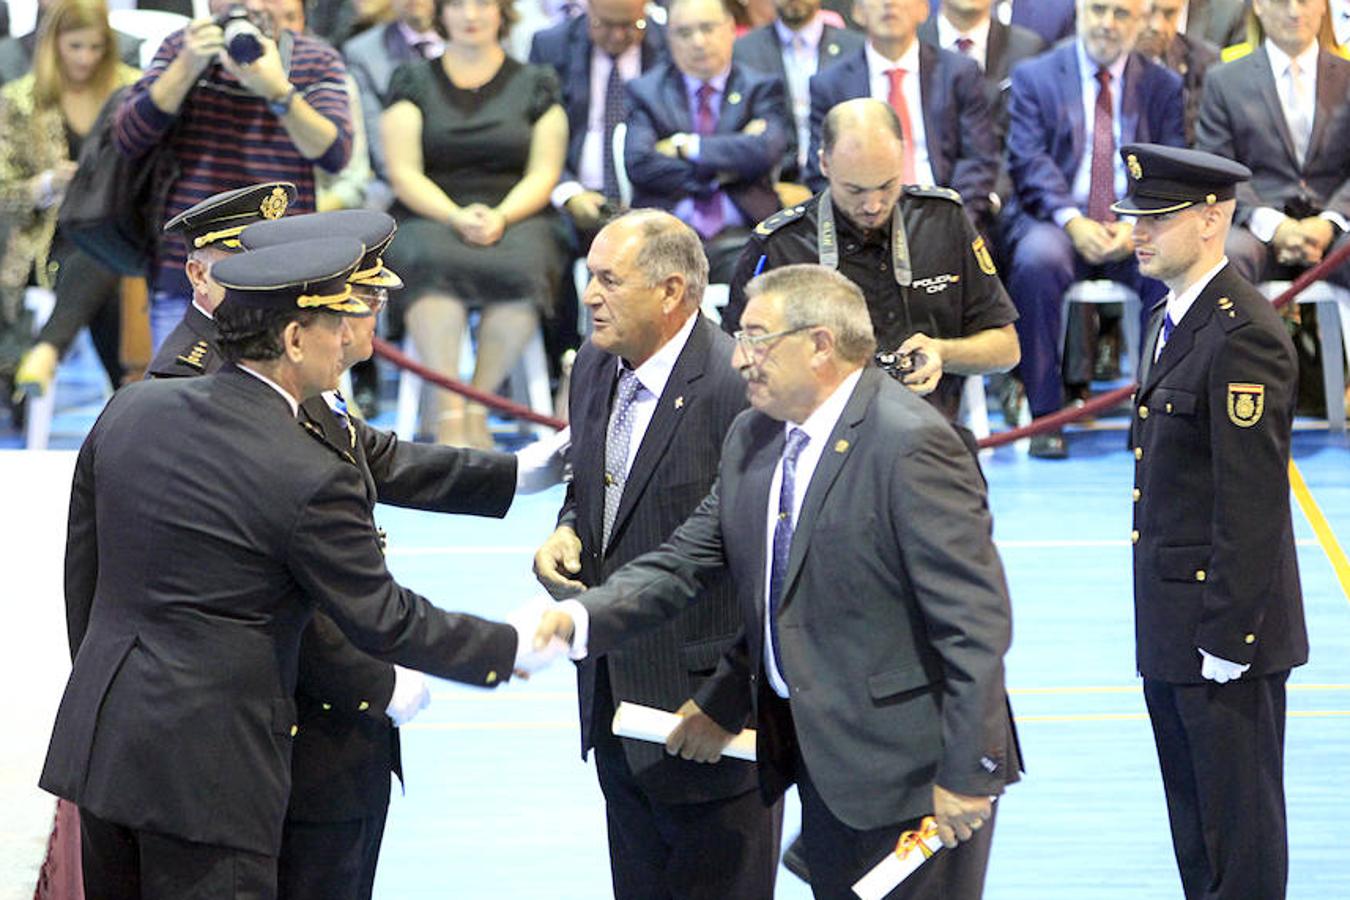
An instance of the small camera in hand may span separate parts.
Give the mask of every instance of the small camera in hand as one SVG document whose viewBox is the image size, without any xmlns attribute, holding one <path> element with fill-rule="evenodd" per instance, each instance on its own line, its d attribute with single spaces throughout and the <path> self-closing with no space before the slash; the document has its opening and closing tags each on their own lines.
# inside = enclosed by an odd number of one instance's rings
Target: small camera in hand
<svg viewBox="0 0 1350 900">
<path fill-rule="evenodd" d="M 897 380 L 902 382 L 912 373 L 923 366 L 926 358 L 920 350 L 902 351 L 894 351 L 880 351 L 875 354 L 874 360 L 878 368 Z"/>
<path fill-rule="evenodd" d="M 230 57 L 237 63 L 244 65 L 251 64 L 262 55 L 261 31 L 251 19 L 248 11 L 243 4 L 235 4 L 230 6 L 216 18 L 216 24 L 222 29 L 225 48 Z"/>
</svg>

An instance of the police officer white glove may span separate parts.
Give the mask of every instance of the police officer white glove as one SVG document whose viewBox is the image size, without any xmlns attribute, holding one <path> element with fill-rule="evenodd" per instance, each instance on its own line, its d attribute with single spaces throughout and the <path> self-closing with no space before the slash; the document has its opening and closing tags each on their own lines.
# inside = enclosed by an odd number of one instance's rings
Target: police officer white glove
<svg viewBox="0 0 1350 900">
<path fill-rule="evenodd" d="M 532 494 L 546 490 L 562 482 L 570 443 L 570 426 L 550 436 L 532 443 L 515 452 L 517 460 L 516 494 Z"/>
<path fill-rule="evenodd" d="M 397 727 L 409 723 L 422 709 L 429 705 L 431 698 L 426 677 L 421 672 L 394 665 L 395 683 L 391 698 L 385 712 Z"/>
<path fill-rule="evenodd" d="M 1250 668 L 1250 664 L 1243 665 L 1214 656 L 1203 649 L 1198 647 L 1202 660 L 1201 674 L 1203 678 L 1222 684 L 1237 679 Z"/>
</svg>

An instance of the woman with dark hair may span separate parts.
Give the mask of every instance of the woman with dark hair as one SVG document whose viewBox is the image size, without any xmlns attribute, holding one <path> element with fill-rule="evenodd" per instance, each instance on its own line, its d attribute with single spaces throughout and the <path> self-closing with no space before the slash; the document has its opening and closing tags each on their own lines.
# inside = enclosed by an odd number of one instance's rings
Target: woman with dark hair
<svg viewBox="0 0 1350 900">
<path fill-rule="evenodd" d="M 549 201 L 566 155 L 567 126 L 556 75 L 551 68 L 522 64 L 506 56 L 501 43 L 517 17 L 511 0 L 437 0 L 436 24 L 447 40 L 442 58 L 406 64 L 394 74 L 381 126 L 390 182 L 398 201 L 394 211 L 401 220 L 399 237 L 389 250 L 389 262 L 405 279 L 401 312 L 420 359 L 435 370 L 458 378 L 460 349 L 470 309 L 481 309 L 473 386 L 496 391 L 538 327 L 539 315 L 549 311 L 565 263 L 564 234 Z M 485 407 L 430 390 L 422 403 L 421 430 L 448 444 L 490 448 Z"/>
<path fill-rule="evenodd" d="M 140 72 L 119 62 L 117 45 L 103 0 L 57 0 L 44 15 L 30 73 L 0 89 L 0 213 L 8 233 L 0 253 L 0 384 L 12 379 L 16 386 L 42 393 L 50 386 L 60 357 L 83 325 L 90 325 L 100 358 L 114 387 L 122 381 L 118 342 L 120 329 L 119 278 L 57 233 L 57 212 L 76 167 L 80 146 L 110 94 L 136 80 Z M 28 322 L 23 310 L 23 293 L 28 284 L 56 290 L 56 306 L 33 346 L 14 370 L 19 349 L 28 344 Z"/>
</svg>

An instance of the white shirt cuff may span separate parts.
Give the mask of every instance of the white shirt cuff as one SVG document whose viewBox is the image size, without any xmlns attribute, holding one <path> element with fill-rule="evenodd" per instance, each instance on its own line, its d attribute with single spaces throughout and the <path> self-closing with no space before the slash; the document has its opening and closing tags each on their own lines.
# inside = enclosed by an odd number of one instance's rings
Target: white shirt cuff
<svg viewBox="0 0 1350 900">
<path fill-rule="evenodd" d="M 1350 231 L 1350 224 L 1347 224 L 1347 220 L 1338 212 L 1328 210 L 1320 213 L 1320 217 L 1332 222 L 1341 232 Z"/>
<path fill-rule="evenodd" d="M 562 181 L 554 188 L 550 196 L 551 204 L 561 211 L 569 200 L 581 193 L 585 192 L 586 188 L 579 181 Z"/>
<path fill-rule="evenodd" d="M 1075 207 L 1065 207 L 1053 211 L 1052 218 L 1056 225 L 1062 229 L 1072 220 L 1083 215 L 1081 211 Z"/>
<path fill-rule="evenodd" d="M 568 655 L 571 660 L 578 661 L 586 658 L 588 654 L 589 624 L 589 614 L 584 606 L 574 599 L 557 602 L 557 610 L 569 615 L 573 621 L 574 631 Z"/>
<path fill-rule="evenodd" d="M 1247 222 L 1247 228 L 1257 239 L 1267 244 L 1272 240 L 1279 225 L 1283 223 L 1287 217 L 1279 210 L 1267 207 L 1260 207 L 1253 210 Z"/>
<path fill-rule="evenodd" d="M 700 135 L 693 133 L 687 134 L 687 141 L 685 148 L 684 156 L 687 161 L 698 162 L 700 153 L 701 144 Z"/>
</svg>

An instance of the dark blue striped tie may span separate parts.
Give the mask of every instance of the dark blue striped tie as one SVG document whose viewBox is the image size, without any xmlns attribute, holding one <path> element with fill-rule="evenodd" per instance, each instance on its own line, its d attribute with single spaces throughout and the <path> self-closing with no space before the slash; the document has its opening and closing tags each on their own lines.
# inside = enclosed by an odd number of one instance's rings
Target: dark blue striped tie
<svg viewBox="0 0 1350 900">
<path fill-rule="evenodd" d="M 777 614 L 782 598 L 788 568 L 794 524 L 793 516 L 796 466 L 798 457 L 809 441 L 809 435 L 801 428 L 793 428 L 789 432 L 782 460 L 782 472 L 777 519 L 773 537 L 773 555 L 767 608 L 772 653 L 775 666 L 786 684 L 787 676 L 782 663 L 778 630 Z"/>
</svg>

